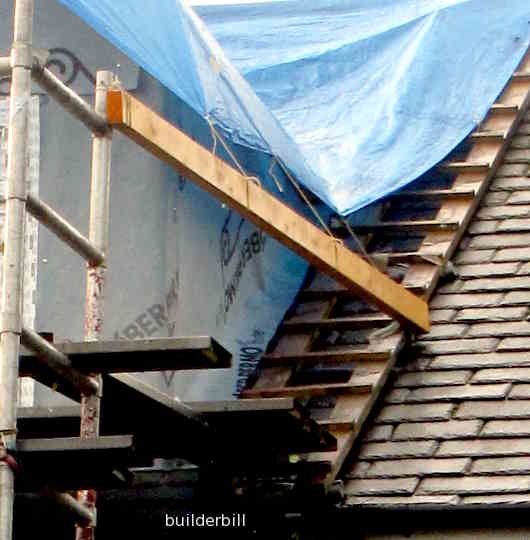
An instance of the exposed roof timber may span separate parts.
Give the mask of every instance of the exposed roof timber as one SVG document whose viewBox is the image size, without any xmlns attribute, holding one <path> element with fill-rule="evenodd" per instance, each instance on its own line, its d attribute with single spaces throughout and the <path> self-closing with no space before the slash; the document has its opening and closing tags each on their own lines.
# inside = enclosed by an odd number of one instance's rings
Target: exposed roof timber
<svg viewBox="0 0 530 540">
<path fill-rule="evenodd" d="M 314 419 L 323 427 L 327 428 L 337 438 L 337 450 L 333 453 L 312 453 L 301 456 L 309 462 L 328 459 L 333 467 L 324 482 L 329 485 L 334 480 L 357 439 L 395 363 L 399 350 L 406 345 L 408 339 L 404 332 L 391 333 L 393 325 L 384 326 L 384 315 L 370 311 L 365 312 L 359 302 L 345 300 L 343 287 L 317 273 L 297 300 L 290 318 L 282 324 L 279 336 L 271 353 L 261 359 L 259 375 L 251 389 L 264 393 L 268 390 L 275 392 L 281 387 L 291 388 L 298 375 L 311 368 L 313 364 L 336 365 L 343 362 L 353 367 L 349 383 L 369 382 L 372 386 L 371 393 L 343 394 L 334 396 L 334 400 L 310 400 L 308 406 Z M 413 204 L 404 212 L 399 195 L 393 195 L 385 202 L 387 209 L 383 218 L 415 219 L 415 204 L 422 203 L 428 198 L 435 199 L 439 209 L 432 219 L 438 221 L 453 221 L 459 224 L 458 230 L 432 230 L 420 234 L 410 229 L 403 232 L 402 237 L 418 237 L 421 243 L 401 244 L 394 246 L 377 242 L 388 233 L 380 229 L 371 231 L 372 245 L 381 260 L 389 260 L 389 267 L 405 262 L 408 267 L 401 285 L 422 289 L 426 298 L 430 297 L 444 271 L 444 266 L 451 257 L 468 226 L 496 171 L 503 163 L 503 158 L 526 112 L 530 107 L 530 80 L 512 77 L 495 107 L 491 108 L 484 121 L 470 137 L 472 143 L 464 161 L 457 162 L 450 187 L 434 190 L 427 181 L 426 191 L 421 189 L 421 181 L 409 188 L 404 196 L 410 198 Z M 313 377 L 313 384 L 330 384 L 326 378 Z M 530 68 L 530 52 L 522 63 Z M 369 319 L 375 319 L 373 326 Z"/>
<path fill-rule="evenodd" d="M 427 304 L 376 269 L 359 256 L 334 240 L 289 207 L 187 136 L 128 93 L 121 90 L 109 90 L 107 96 L 107 113 L 109 123 L 147 150 L 167 163 L 179 172 L 237 211 L 243 216 L 302 257 L 319 270 L 331 276 L 352 291 L 417 332 L 429 331 L 429 317 Z"/>
</svg>

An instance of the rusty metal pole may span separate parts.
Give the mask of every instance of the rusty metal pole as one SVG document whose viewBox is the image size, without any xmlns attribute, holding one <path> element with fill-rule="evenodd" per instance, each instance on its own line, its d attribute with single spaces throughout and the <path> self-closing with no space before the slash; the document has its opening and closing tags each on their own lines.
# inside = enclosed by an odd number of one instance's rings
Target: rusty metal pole
<svg viewBox="0 0 530 540">
<path fill-rule="evenodd" d="M 112 137 L 111 130 L 102 135 L 92 133 L 92 155 L 90 201 L 89 242 L 106 255 L 108 245 L 111 145 Z M 85 322 L 84 337 L 88 341 L 101 339 L 103 316 L 103 288 L 106 265 L 105 261 L 98 266 L 88 265 L 85 311 Z M 82 396 L 81 415 L 81 438 L 96 438 L 99 433 L 100 407 L 102 383 L 101 376 L 97 376 L 101 392 L 92 396 Z M 113 73 L 106 71 L 97 72 L 95 103 L 95 112 L 106 118 L 106 100 L 107 90 L 113 81 Z M 96 512 L 96 494 L 94 490 L 78 492 L 78 500 L 86 505 L 92 513 Z M 76 540 L 94 540 L 94 527 L 76 527 Z"/>
<path fill-rule="evenodd" d="M 14 35 L 11 57 L 12 78 L 10 92 L 8 136 L 8 173 L 6 197 L 6 213 L 4 235 L 4 243 L 3 278 L 1 296 L 0 329 L 0 443 L 8 452 L 16 447 L 16 419 L 18 364 L 22 318 L 23 281 L 24 273 L 24 241 L 29 110 L 31 95 L 33 0 L 17 0 L 15 5 L 14 24 Z M 0 461 L 0 540 L 11 540 L 12 534 L 14 491 L 14 475 L 11 458 Z"/>
</svg>

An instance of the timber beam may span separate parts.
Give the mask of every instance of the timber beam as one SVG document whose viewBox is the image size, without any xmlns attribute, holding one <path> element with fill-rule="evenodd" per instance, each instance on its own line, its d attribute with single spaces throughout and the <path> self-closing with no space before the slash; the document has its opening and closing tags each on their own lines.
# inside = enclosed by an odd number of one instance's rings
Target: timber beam
<svg viewBox="0 0 530 540">
<path fill-rule="evenodd" d="M 109 123 L 145 149 L 197 184 L 303 258 L 320 271 L 324 272 L 342 284 L 353 293 L 382 310 L 416 332 L 422 333 L 429 330 L 429 316 L 427 303 L 416 296 L 372 266 L 361 257 L 322 231 L 291 208 L 196 142 L 131 95 L 121 90 L 112 89 L 107 91 L 107 118 Z"/>
</svg>

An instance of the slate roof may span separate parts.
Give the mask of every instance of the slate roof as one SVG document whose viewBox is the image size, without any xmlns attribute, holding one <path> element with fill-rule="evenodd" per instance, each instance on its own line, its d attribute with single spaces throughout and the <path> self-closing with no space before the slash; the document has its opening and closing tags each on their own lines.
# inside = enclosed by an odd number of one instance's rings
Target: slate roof
<svg viewBox="0 0 530 540">
<path fill-rule="evenodd" d="M 527 112 L 506 156 L 453 259 L 459 274 L 459 279 L 438 288 L 430 303 L 433 324 L 431 332 L 402 353 L 379 406 L 354 457 L 342 472 L 348 505 L 450 505 L 530 503 L 530 112 Z"/>
</svg>

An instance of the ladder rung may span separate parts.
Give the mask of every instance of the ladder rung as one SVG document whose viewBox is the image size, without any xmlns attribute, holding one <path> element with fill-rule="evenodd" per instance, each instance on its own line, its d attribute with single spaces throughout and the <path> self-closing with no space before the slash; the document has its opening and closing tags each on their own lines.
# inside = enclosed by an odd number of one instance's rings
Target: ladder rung
<svg viewBox="0 0 530 540">
<path fill-rule="evenodd" d="M 412 264 L 422 263 L 420 264 L 429 263 L 440 265 L 442 262 L 442 258 L 439 256 L 427 254 L 423 254 L 422 252 L 406 252 L 384 253 L 378 253 L 376 252 L 371 255 L 373 255 L 381 258 L 386 257 L 391 261 L 395 263 L 414 263 Z"/>
<path fill-rule="evenodd" d="M 519 105 L 515 104 L 494 103 L 490 108 L 490 111 L 495 112 L 512 112 L 517 113 L 519 109 Z"/>
<path fill-rule="evenodd" d="M 303 301 L 322 300 L 320 299 L 330 300 L 334 298 L 359 298 L 356 293 L 345 288 L 341 289 L 334 288 L 332 289 L 322 288 L 316 289 L 307 288 L 299 292 L 299 300 Z M 414 287 L 405 287 L 409 291 L 414 293 L 421 292 Z"/>
<path fill-rule="evenodd" d="M 350 417 L 345 417 L 341 418 L 332 419 L 334 418 L 324 419 L 320 419 L 316 422 L 322 427 L 326 429 L 336 429 L 338 430 L 351 429 L 355 426 L 355 421 Z"/>
<path fill-rule="evenodd" d="M 439 190 L 416 190 L 396 192 L 388 196 L 388 198 L 423 198 L 436 199 L 463 198 L 474 197 L 476 193 L 473 189 L 450 190 L 452 189 L 445 190 L 441 189 Z"/>
<path fill-rule="evenodd" d="M 260 367 L 286 366 L 290 366 L 302 363 L 305 365 L 310 365 L 322 363 L 345 363 L 345 362 L 369 360 L 378 361 L 387 361 L 390 357 L 390 352 L 387 350 L 370 349 L 368 346 L 363 348 L 353 348 L 330 351 L 320 351 L 289 355 L 271 353 L 263 356 Z"/>
<path fill-rule="evenodd" d="M 423 221 L 399 221 L 379 222 L 374 224 L 355 226 L 354 230 L 362 232 L 391 231 L 397 230 L 402 231 L 408 231 L 427 232 L 439 230 L 458 230 L 460 223 L 451 221 L 425 220 Z"/>
<path fill-rule="evenodd" d="M 347 394 L 369 393 L 372 389 L 373 385 L 364 383 L 346 383 L 344 384 L 321 384 L 294 386 L 289 386 L 273 388 L 255 388 L 244 390 L 241 394 L 241 398 L 252 397 L 274 397 L 289 396 L 293 397 L 316 396 Z"/>
<path fill-rule="evenodd" d="M 501 130 L 497 131 L 498 130 L 484 131 L 476 130 L 470 134 L 469 138 L 476 140 L 504 140 L 506 137 L 506 132 Z"/>
<path fill-rule="evenodd" d="M 513 74 L 512 78 L 517 79 L 530 80 L 530 72 L 526 71 L 517 71 Z"/>
<path fill-rule="evenodd" d="M 317 329 L 334 330 L 339 330 L 357 328 L 371 328 L 383 326 L 391 322 L 392 318 L 382 314 L 374 314 L 372 315 L 361 315 L 350 317 L 346 317 L 327 319 L 321 319 L 299 320 L 294 319 L 284 321 L 282 325 L 282 329 L 289 332 L 300 332 L 313 331 Z"/>
<path fill-rule="evenodd" d="M 103 252 L 97 248 L 83 235 L 56 212 L 51 207 L 35 196 L 28 194 L 26 203 L 26 207 L 29 213 L 64 242 L 93 266 L 99 266 L 104 262 L 105 256 Z"/>
<path fill-rule="evenodd" d="M 458 162 L 448 162 L 440 164 L 440 168 L 451 171 L 455 171 L 460 172 L 464 171 L 471 172 L 487 172 L 490 168 L 490 164 L 485 162 Z"/>
</svg>

